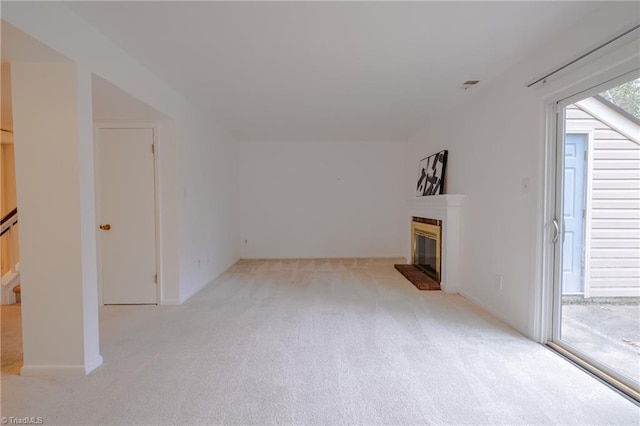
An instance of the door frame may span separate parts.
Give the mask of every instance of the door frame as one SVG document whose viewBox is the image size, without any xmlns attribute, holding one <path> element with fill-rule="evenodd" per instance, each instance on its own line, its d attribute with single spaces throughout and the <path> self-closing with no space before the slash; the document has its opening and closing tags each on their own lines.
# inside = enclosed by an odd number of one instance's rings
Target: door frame
<svg viewBox="0 0 640 426">
<path fill-rule="evenodd" d="M 552 340 L 554 306 L 553 302 L 554 266 L 556 262 L 557 251 L 552 241 L 554 232 L 553 220 L 556 216 L 557 156 L 557 139 L 561 136 L 563 129 L 559 132 L 558 116 L 560 111 L 559 104 L 564 101 L 568 105 L 606 89 L 631 79 L 640 72 L 636 62 L 630 59 L 607 69 L 596 70 L 576 82 L 571 75 L 565 76 L 558 82 L 553 82 L 547 87 L 540 88 L 543 105 L 541 113 L 546 117 L 544 133 L 544 148 L 539 159 L 539 169 L 543 170 L 538 198 L 540 207 L 538 222 L 536 226 L 536 242 L 537 274 L 536 285 L 533 290 L 533 324 L 532 337 L 539 343 L 544 344 Z"/>
<path fill-rule="evenodd" d="M 577 126 L 570 129 L 565 128 L 565 134 L 575 134 L 586 135 L 585 160 L 585 171 L 584 175 L 585 181 L 585 198 L 584 205 L 585 211 L 584 222 L 583 269 L 583 277 L 584 281 L 583 294 L 583 298 L 589 298 L 590 286 L 590 264 L 591 242 L 592 201 L 592 196 L 593 184 L 592 180 L 593 172 L 593 166 L 594 144 L 595 138 L 594 129 L 581 126 Z"/>
<path fill-rule="evenodd" d="M 151 129 L 153 136 L 154 156 L 153 154 L 154 177 L 154 221 L 155 255 L 157 280 L 156 287 L 156 305 L 160 305 L 162 300 L 162 280 L 160 226 L 160 191 L 158 175 L 159 169 L 158 126 L 156 122 L 140 122 L 100 121 L 94 123 L 94 159 L 95 181 L 95 191 L 96 225 L 101 224 L 101 206 L 100 173 L 100 164 L 99 131 L 102 129 Z M 103 275 L 102 252 L 102 241 L 99 228 L 100 227 L 96 226 L 96 245 L 97 265 L 98 287 L 98 306 L 104 306 L 103 295 Z"/>
<path fill-rule="evenodd" d="M 560 339 L 560 328 L 561 298 L 555 296 L 561 293 L 562 232 L 563 192 L 559 185 L 563 182 L 564 164 L 564 144 L 565 124 L 564 107 L 640 76 L 640 67 L 629 70 L 610 69 L 591 78 L 545 99 L 547 122 L 547 136 L 545 146 L 545 177 L 543 201 L 544 208 L 541 240 L 542 252 L 542 279 L 540 295 L 538 302 L 540 315 L 537 330 L 540 343 L 546 344 L 583 368 L 616 387 L 639 401 L 640 393 L 613 369 L 593 359 L 589 355 Z M 554 228 L 553 221 L 558 218 L 558 236 L 557 242 L 553 242 Z"/>
<path fill-rule="evenodd" d="M 539 343 L 545 343 L 553 341 L 558 332 L 554 320 L 559 314 L 559 304 L 554 302 L 554 296 L 560 282 L 560 277 L 555 266 L 560 264 L 562 252 L 561 238 L 557 238 L 559 243 L 553 243 L 554 227 L 553 222 L 554 218 L 560 218 L 558 222 L 559 236 L 564 232 L 561 218 L 562 208 L 562 191 L 558 190 L 558 183 L 562 181 L 564 164 L 563 157 L 564 153 L 563 146 L 565 129 L 564 107 L 640 76 L 640 67 L 627 72 L 614 70 L 610 70 L 606 73 L 597 75 L 582 83 L 579 87 L 569 88 L 546 99 L 547 129 L 547 135 L 545 147 L 545 178 L 543 203 L 544 207 L 544 223 L 542 229 L 543 253 L 542 288 L 540 300 L 540 310 L 541 314 L 538 331 Z"/>
</svg>

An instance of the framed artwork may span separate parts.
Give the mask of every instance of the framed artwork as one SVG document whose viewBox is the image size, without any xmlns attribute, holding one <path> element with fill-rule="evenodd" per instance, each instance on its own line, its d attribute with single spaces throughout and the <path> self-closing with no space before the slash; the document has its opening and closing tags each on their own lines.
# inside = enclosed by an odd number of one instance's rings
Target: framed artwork
<svg viewBox="0 0 640 426">
<path fill-rule="evenodd" d="M 443 192 L 448 150 L 444 150 L 435 154 L 425 158 L 420 161 L 419 167 L 416 196 L 441 195 Z"/>
</svg>

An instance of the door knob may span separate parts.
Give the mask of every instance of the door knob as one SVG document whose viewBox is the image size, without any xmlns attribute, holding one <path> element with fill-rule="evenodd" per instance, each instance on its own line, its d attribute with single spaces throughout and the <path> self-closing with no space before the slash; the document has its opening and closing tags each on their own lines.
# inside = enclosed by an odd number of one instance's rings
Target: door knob
<svg viewBox="0 0 640 426">
<path fill-rule="evenodd" d="M 107 231 L 111 229 L 111 228 L 110 224 L 103 224 L 105 225 L 101 225 L 98 227 L 102 230 L 103 230 Z"/>
</svg>

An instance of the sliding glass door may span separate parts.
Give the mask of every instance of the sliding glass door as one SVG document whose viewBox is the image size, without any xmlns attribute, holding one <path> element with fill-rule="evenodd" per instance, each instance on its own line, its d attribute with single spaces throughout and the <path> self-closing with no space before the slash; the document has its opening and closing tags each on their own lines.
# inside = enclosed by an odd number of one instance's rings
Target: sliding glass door
<svg viewBox="0 0 640 426">
<path fill-rule="evenodd" d="M 554 233 L 555 250 L 553 327 L 551 344 L 637 398 L 640 390 L 640 76 L 636 71 L 627 77 L 558 103 L 557 116 L 557 158 Z"/>
</svg>

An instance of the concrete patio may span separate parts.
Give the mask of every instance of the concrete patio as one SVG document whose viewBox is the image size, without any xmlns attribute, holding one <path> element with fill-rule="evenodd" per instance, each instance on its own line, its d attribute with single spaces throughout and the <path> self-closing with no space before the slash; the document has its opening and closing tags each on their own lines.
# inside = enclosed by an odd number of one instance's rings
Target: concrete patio
<svg viewBox="0 0 640 426">
<path fill-rule="evenodd" d="M 640 298 L 595 298 L 585 299 L 581 297 L 565 296 L 563 300 L 562 313 L 562 327 L 561 336 L 564 341 L 589 354 L 599 361 L 613 366 L 636 381 L 640 381 Z"/>
</svg>

